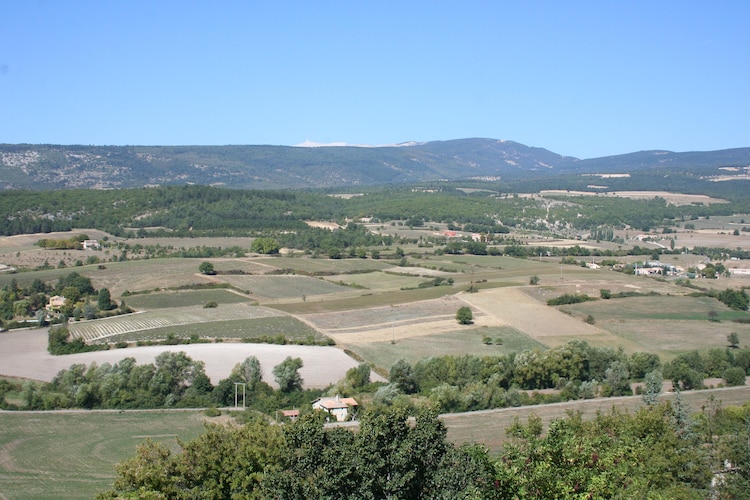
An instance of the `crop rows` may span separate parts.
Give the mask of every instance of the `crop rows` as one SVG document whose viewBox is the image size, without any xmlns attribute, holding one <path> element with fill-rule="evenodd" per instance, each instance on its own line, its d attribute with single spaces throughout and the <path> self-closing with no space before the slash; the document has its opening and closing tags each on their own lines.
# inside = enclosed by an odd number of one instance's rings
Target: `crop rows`
<svg viewBox="0 0 750 500">
<path fill-rule="evenodd" d="M 305 317 L 320 329 L 330 331 L 336 330 L 344 326 L 348 329 L 354 329 L 371 326 L 377 324 L 403 323 L 407 324 L 412 323 L 416 320 L 425 321 L 431 321 L 437 318 L 443 319 L 448 316 L 455 315 L 458 308 L 465 304 L 453 297 L 444 297 L 440 299 L 429 300 L 394 306 L 389 306 L 330 313 L 312 314 Z"/>
<path fill-rule="evenodd" d="M 264 308 L 240 305 L 234 307 L 228 306 L 212 309 L 183 308 L 163 309 L 158 311 L 148 312 L 72 324 L 70 328 L 71 335 L 75 338 L 81 337 L 86 341 L 93 341 L 117 335 L 160 328 L 220 321 L 261 318 L 277 316 L 281 313 Z"/>
</svg>

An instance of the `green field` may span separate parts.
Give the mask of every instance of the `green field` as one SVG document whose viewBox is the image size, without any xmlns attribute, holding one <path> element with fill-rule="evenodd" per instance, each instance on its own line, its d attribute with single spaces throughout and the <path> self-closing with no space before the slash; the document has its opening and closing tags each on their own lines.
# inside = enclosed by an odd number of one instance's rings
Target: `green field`
<svg viewBox="0 0 750 500">
<path fill-rule="evenodd" d="M 429 280 L 429 278 L 414 276 L 409 276 L 380 272 L 368 272 L 355 274 L 331 276 L 325 279 L 331 282 L 340 283 L 365 289 L 374 292 L 394 291 L 409 288 L 416 288 L 421 283 Z"/>
<path fill-rule="evenodd" d="M 153 341 L 166 338 L 170 334 L 178 338 L 186 339 L 195 336 L 207 339 L 236 339 L 284 336 L 290 343 L 305 342 L 311 339 L 316 342 L 324 342 L 328 340 L 326 336 L 295 318 L 287 316 L 276 316 L 253 319 L 221 320 L 203 323 L 197 323 L 135 331 L 122 334 L 109 336 L 106 340 L 110 343 L 121 342 Z"/>
<path fill-rule="evenodd" d="M 312 258 L 278 257 L 264 258 L 257 259 L 257 262 L 280 269 L 291 269 L 302 273 L 319 274 L 344 274 L 362 272 L 376 271 L 386 269 L 393 267 L 393 262 L 383 260 L 363 259 L 332 259 L 322 258 L 318 259 Z"/>
<path fill-rule="evenodd" d="M 169 308 L 204 305 L 211 301 L 221 304 L 233 304 L 245 302 L 250 302 L 249 298 L 240 294 L 224 289 L 215 289 L 213 290 L 196 290 L 174 291 L 163 293 L 153 293 L 133 295 L 124 298 L 128 306 L 137 310 Z"/>
<path fill-rule="evenodd" d="M 330 294 L 349 291 L 347 287 L 331 283 L 323 279 L 292 275 L 226 275 L 219 278 L 237 288 L 255 296 L 259 296 L 267 299 L 298 298 L 310 296 Z"/>
<path fill-rule="evenodd" d="M 750 318 L 747 312 L 732 310 L 715 299 L 708 297 L 701 297 L 679 296 L 675 295 L 665 296 L 653 295 L 655 296 L 640 296 L 591 301 L 572 305 L 561 306 L 561 310 L 573 312 L 585 316 L 589 314 L 609 320 L 631 320 L 635 318 L 642 320 L 673 320 L 677 321 L 694 320 L 708 320 L 710 311 L 717 313 L 716 319 L 723 321 L 729 321 L 740 318 Z"/>
<path fill-rule="evenodd" d="M 394 363 L 402 358 L 413 365 L 423 358 L 448 354 L 469 354 L 481 356 L 502 355 L 537 348 L 545 348 L 540 343 L 511 327 L 491 327 L 489 328 L 474 328 L 447 333 L 401 339 L 393 343 L 389 341 L 352 344 L 348 348 L 353 352 L 387 372 Z M 484 342 L 486 336 L 493 340 L 493 344 L 487 346 Z M 496 345 L 499 338 L 502 343 Z"/>
<path fill-rule="evenodd" d="M 115 477 L 114 465 L 134 454 L 136 446 L 148 437 L 177 449 L 177 439 L 190 440 L 202 432 L 205 418 L 198 411 L 110 412 L 84 412 L 0 413 L 0 498 L 15 499 L 42 499 L 93 498 L 97 492 L 108 489 Z"/>
</svg>

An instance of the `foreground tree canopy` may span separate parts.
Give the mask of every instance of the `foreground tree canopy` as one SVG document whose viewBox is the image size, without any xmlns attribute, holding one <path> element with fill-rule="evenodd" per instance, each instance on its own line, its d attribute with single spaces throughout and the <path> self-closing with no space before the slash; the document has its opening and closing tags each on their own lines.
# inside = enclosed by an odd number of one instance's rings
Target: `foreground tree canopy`
<svg viewBox="0 0 750 500">
<path fill-rule="evenodd" d="M 678 399 L 675 404 L 650 405 L 632 414 L 619 412 L 601 413 L 588 422 L 575 412 L 551 423 L 545 436 L 540 418 L 531 416 L 527 423 L 516 422 L 508 431 L 511 439 L 499 457 L 491 457 L 483 447 L 470 444 L 457 447 L 447 440 L 447 430 L 434 409 L 423 409 L 411 420 L 405 408 L 393 407 L 364 415 L 358 433 L 344 428 L 326 429 L 319 415 L 309 414 L 292 424 L 277 426 L 258 418 L 241 427 L 208 425 L 205 433 L 174 454 L 162 444 L 147 440 L 133 457 L 117 466 L 118 476 L 111 490 L 99 495 L 98 499 L 131 498 L 393 499 L 640 498 L 747 498 L 750 460 L 747 421 L 750 416 L 750 405 L 724 409 L 711 400 L 700 415 L 690 418 Z"/>
</svg>

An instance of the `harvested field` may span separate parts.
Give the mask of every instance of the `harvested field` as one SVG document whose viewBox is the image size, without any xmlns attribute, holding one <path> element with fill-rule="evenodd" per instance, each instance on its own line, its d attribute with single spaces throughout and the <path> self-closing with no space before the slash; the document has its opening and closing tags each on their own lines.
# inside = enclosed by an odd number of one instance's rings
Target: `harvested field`
<svg viewBox="0 0 750 500">
<path fill-rule="evenodd" d="M 342 283 L 347 285 L 369 290 L 375 292 L 381 292 L 406 288 L 415 288 L 426 279 L 415 276 L 406 276 L 389 274 L 381 272 L 369 272 L 347 275 L 337 275 L 324 278 L 328 281 L 336 283 Z"/>
<path fill-rule="evenodd" d="M 665 362 L 672 359 L 679 353 L 694 350 L 703 350 L 711 348 L 718 348 L 722 349 L 728 347 L 727 337 L 732 331 L 737 333 L 742 347 L 750 346 L 750 324 L 741 324 L 725 321 L 717 322 L 697 321 L 661 320 L 642 321 L 635 319 L 603 322 L 602 326 L 622 338 L 639 345 L 641 351 L 658 354 Z"/>
<path fill-rule="evenodd" d="M 257 259 L 258 262 L 281 269 L 292 269 L 303 273 L 318 274 L 346 274 L 351 273 L 383 270 L 392 267 L 393 264 L 387 261 L 368 259 L 324 259 L 289 257 L 266 257 Z"/>
<path fill-rule="evenodd" d="M 496 326 L 509 325 L 548 347 L 555 347 L 576 339 L 583 339 L 595 346 L 621 346 L 628 352 L 639 350 L 637 345 L 619 337 L 595 325 L 591 325 L 535 300 L 518 288 L 500 288 L 486 290 L 473 294 L 461 294 L 462 299 L 469 303 L 472 307 L 481 311 L 489 317 L 485 321 Z M 529 293 L 535 293 L 536 289 L 531 288 Z"/>
<path fill-rule="evenodd" d="M 455 318 L 456 310 L 466 304 L 455 296 L 446 296 L 439 299 L 422 301 L 404 304 L 330 313 L 304 315 L 305 320 L 340 343 L 346 344 L 408 338 L 455 330 L 457 325 Z"/>
<path fill-rule="evenodd" d="M 305 365 L 299 370 L 306 388 L 323 388 L 343 378 L 348 369 L 358 366 L 358 362 L 349 357 L 341 350 L 334 347 L 237 343 L 193 344 L 170 346 L 150 346 L 57 356 L 47 353 L 47 330 L 31 330 L 19 332 L 0 333 L 0 374 L 9 376 L 46 381 L 50 381 L 60 370 L 69 368 L 71 364 L 115 363 L 126 357 L 132 357 L 140 364 L 153 363 L 157 355 L 164 351 L 185 352 L 191 359 L 204 361 L 206 373 L 214 384 L 229 376 L 233 367 L 249 356 L 256 356 L 260 360 L 263 371 L 263 380 L 276 387 L 272 368 L 282 362 L 287 356 L 300 357 Z M 373 373 L 372 380 L 383 380 Z"/>
<path fill-rule="evenodd" d="M 287 275 L 270 275 L 258 276 L 236 275 L 223 275 L 218 278 L 237 288 L 257 296 L 270 299 L 291 298 L 298 298 L 306 296 L 322 295 L 350 291 L 347 287 L 331 283 L 325 280 L 303 276 Z"/>
<path fill-rule="evenodd" d="M 732 234 L 733 229 L 703 229 L 685 232 L 679 232 L 676 244 L 680 247 L 684 246 L 690 249 L 696 247 L 739 248 L 746 250 L 750 249 L 750 233 L 746 232 L 741 232 L 736 236 Z"/>
<path fill-rule="evenodd" d="M 689 205 L 695 203 L 711 204 L 716 203 L 726 203 L 728 201 L 699 194 L 690 194 L 674 193 L 663 191 L 626 191 L 604 192 L 582 191 L 550 190 L 542 190 L 539 195 L 586 196 L 613 197 L 617 197 L 646 200 L 654 199 L 658 197 L 664 199 L 668 204 L 679 205 Z"/>
</svg>

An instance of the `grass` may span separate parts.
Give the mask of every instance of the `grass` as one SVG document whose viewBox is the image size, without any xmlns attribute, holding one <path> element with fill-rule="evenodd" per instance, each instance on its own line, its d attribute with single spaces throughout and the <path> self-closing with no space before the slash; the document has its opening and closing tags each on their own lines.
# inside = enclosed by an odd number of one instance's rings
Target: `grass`
<svg viewBox="0 0 750 500">
<path fill-rule="evenodd" d="M 189 440 L 200 434 L 204 428 L 204 417 L 200 411 L 162 412 L 80 412 L 0 413 L 0 458 L 0 498 L 27 498 L 44 499 L 93 498 L 97 492 L 109 489 L 115 477 L 114 464 L 134 455 L 136 446 L 147 437 L 164 443 L 176 450 L 178 440 Z"/>
<path fill-rule="evenodd" d="M 356 272 L 375 271 L 381 270 L 393 267 L 393 262 L 383 260 L 363 259 L 325 259 L 305 258 L 283 257 L 275 257 L 273 258 L 262 258 L 257 261 L 280 269 L 292 269 L 302 273 L 324 273 L 343 274 Z"/>
<path fill-rule="evenodd" d="M 245 290 L 249 293 L 268 299 L 296 298 L 319 295 L 332 294 L 350 290 L 346 287 L 331 283 L 326 280 L 304 276 L 286 275 L 265 275 L 261 276 L 253 275 L 222 275 L 220 279 L 241 290 Z"/>
<path fill-rule="evenodd" d="M 560 310 L 569 311 L 584 316 L 590 314 L 596 317 L 605 317 L 609 320 L 631 320 L 636 317 L 642 320 L 672 320 L 676 321 L 693 320 L 707 320 L 711 311 L 718 313 L 717 320 L 730 320 L 750 317 L 747 312 L 732 310 L 717 300 L 709 297 L 673 296 L 657 296 L 614 298 L 607 300 L 600 300 L 564 306 Z"/>
<path fill-rule="evenodd" d="M 269 307 L 293 314 L 310 314 L 314 313 L 344 311 L 382 306 L 387 306 L 397 304 L 406 304 L 417 301 L 434 299 L 457 293 L 461 289 L 449 286 L 439 286 L 420 289 L 402 290 L 384 293 L 374 293 L 365 291 L 359 296 L 320 301 L 308 300 L 304 302 L 296 302 L 268 304 Z"/>
<path fill-rule="evenodd" d="M 329 338 L 295 318 L 287 316 L 280 316 L 252 319 L 245 319 L 218 321 L 150 329 L 116 335 L 106 338 L 109 343 L 122 341 L 131 342 L 165 339 L 170 333 L 178 338 L 189 338 L 193 335 L 203 338 L 215 339 L 256 338 L 266 336 L 273 337 L 282 335 L 288 339 L 290 343 L 306 341 L 311 338 L 318 342 L 324 341 Z"/>
<path fill-rule="evenodd" d="M 178 307 L 166 309 L 159 309 L 140 313 L 117 316 L 105 319 L 71 323 L 69 327 L 71 334 L 75 337 L 82 337 L 86 340 L 93 340 L 105 338 L 108 340 L 117 335 L 128 334 L 135 332 L 152 331 L 165 328 L 184 327 L 191 325 L 202 325 L 207 330 L 212 331 L 211 323 L 232 320 L 247 320 L 280 315 L 271 309 L 243 304 L 225 304 L 215 308 L 204 308 L 200 306 Z"/>
<path fill-rule="evenodd" d="M 397 361 L 403 359 L 413 365 L 423 358 L 434 356 L 469 354 L 483 356 L 501 355 L 536 348 L 545 348 L 542 344 L 511 327 L 480 327 L 440 334 L 400 339 L 393 343 L 391 341 L 373 342 L 348 345 L 348 349 L 386 371 Z M 484 345 L 485 337 L 502 340 L 502 344 Z"/>
<path fill-rule="evenodd" d="M 124 298 L 127 305 L 137 310 L 146 309 L 155 309 L 181 307 L 203 305 L 211 301 L 215 301 L 219 304 L 232 304 L 245 302 L 249 302 L 249 298 L 227 290 L 221 289 L 214 290 L 174 291 L 163 293 L 156 293 L 133 295 Z"/>
<path fill-rule="evenodd" d="M 428 280 L 427 278 L 415 276 L 406 276 L 388 273 L 378 272 L 369 272 L 357 274 L 332 276 L 325 278 L 329 281 L 336 283 L 340 282 L 350 286 L 354 286 L 376 292 L 392 291 L 399 290 L 403 288 L 412 288 L 416 287 L 421 283 Z"/>
</svg>

